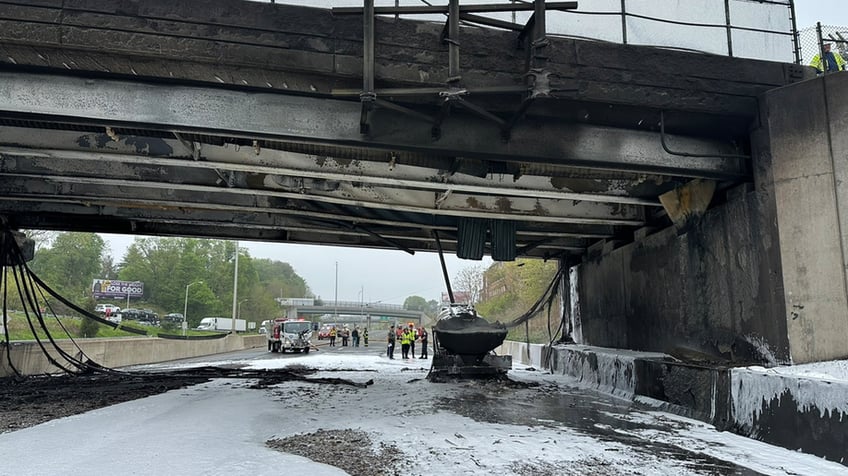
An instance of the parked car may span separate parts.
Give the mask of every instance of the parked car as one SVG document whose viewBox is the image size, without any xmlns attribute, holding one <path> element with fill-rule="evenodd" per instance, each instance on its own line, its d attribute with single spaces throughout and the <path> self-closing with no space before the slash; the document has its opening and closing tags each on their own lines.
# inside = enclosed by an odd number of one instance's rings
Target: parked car
<svg viewBox="0 0 848 476">
<path fill-rule="evenodd" d="M 318 340 L 329 339 L 330 326 L 324 326 L 319 330 L 318 335 Z"/>
<path fill-rule="evenodd" d="M 141 319 L 141 310 L 133 308 L 128 308 L 121 311 L 121 316 L 122 314 L 123 319 L 137 321 Z"/>
<path fill-rule="evenodd" d="M 159 325 L 159 315 L 150 309 L 145 309 L 140 311 L 140 315 L 139 320 L 147 324 L 157 326 Z"/>
<path fill-rule="evenodd" d="M 105 314 L 108 309 L 110 316 L 120 312 L 121 308 L 115 305 L 111 304 L 97 304 L 95 308 L 95 312 Z"/>
<path fill-rule="evenodd" d="M 173 324 L 180 324 L 184 321 L 184 317 L 182 313 L 170 313 L 166 315 L 165 315 L 163 319 L 166 322 Z"/>
</svg>

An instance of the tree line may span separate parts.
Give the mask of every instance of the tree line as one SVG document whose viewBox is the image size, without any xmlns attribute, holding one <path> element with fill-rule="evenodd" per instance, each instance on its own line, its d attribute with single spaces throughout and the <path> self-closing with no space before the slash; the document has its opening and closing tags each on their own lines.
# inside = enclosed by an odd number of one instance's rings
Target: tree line
<svg viewBox="0 0 848 476">
<path fill-rule="evenodd" d="M 54 290 L 80 307 L 93 310 L 92 283 L 94 279 L 112 279 L 144 282 L 144 296 L 130 301 L 129 307 L 151 309 L 159 313 L 183 312 L 186 302 L 189 327 L 195 327 L 204 316 L 228 316 L 232 315 L 233 280 L 236 246 L 232 241 L 182 238 L 136 238 L 121 261 L 116 264 L 107 251 L 105 241 L 96 233 L 33 234 L 38 242 L 34 260 L 29 264 L 33 271 Z M 253 258 L 246 250 L 240 248 L 238 257 L 239 287 L 238 298 L 241 303 L 241 318 L 254 321 L 276 317 L 281 312 L 275 297 L 312 296 L 305 281 L 289 264 L 273 260 Z M 7 298 L 9 308 L 20 308 L 20 299 L 12 292 Z M 48 302 L 57 315 L 67 313 L 67 309 L 55 302 Z M 127 307 L 126 299 L 116 298 L 97 302 L 111 302 L 123 308 Z M 12 280 L 9 289 L 15 289 Z"/>
<path fill-rule="evenodd" d="M 203 316 L 231 316 L 232 308 L 235 242 L 223 240 L 149 237 L 136 237 L 121 261 L 116 263 L 110 255 L 102 238 L 94 233 L 28 232 L 37 242 L 35 257 L 30 266 L 42 280 L 63 296 L 83 308 L 93 310 L 92 283 L 95 279 L 113 279 L 144 282 L 144 297 L 130 300 L 130 307 L 152 309 L 160 314 L 182 311 L 187 301 L 188 326 L 195 328 Z M 465 292 L 483 316 L 491 320 L 509 321 L 521 314 L 541 295 L 556 271 L 556 263 L 533 259 L 499 262 L 486 269 L 482 266 L 471 266 L 460 271 L 453 279 L 454 289 Z M 288 263 L 267 259 L 253 258 L 244 248 L 239 253 L 239 298 L 242 318 L 253 322 L 280 316 L 281 309 L 275 297 L 315 297 L 305 281 Z M 410 295 L 404 302 L 405 309 L 422 311 L 431 316 L 437 315 L 440 302 Z M 531 341 L 544 341 L 548 334 L 547 316 L 538 316 L 530 322 Z M 7 307 L 20 310 L 20 298 L 13 292 L 7 295 Z M 558 299 L 551 317 L 555 331 L 560 319 Z M 70 311 L 52 300 L 49 307 L 58 314 L 66 314 Z M 126 299 L 97 300 L 126 307 Z M 526 329 L 515 329 L 510 338 L 522 337 Z M 13 277 L 8 274 L 10 289 L 14 289 Z"/>
</svg>

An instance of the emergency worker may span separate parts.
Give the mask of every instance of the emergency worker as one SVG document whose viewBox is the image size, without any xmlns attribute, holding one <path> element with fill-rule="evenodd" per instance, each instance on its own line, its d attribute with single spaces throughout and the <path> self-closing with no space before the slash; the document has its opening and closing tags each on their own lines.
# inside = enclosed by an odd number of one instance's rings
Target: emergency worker
<svg viewBox="0 0 848 476">
<path fill-rule="evenodd" d="M 389 330 L 387 334 L 387 343 L 388 341 L 387 350 L 387 355 L 389 359 L 393 359 L 393 355 L 396 339 L 395 325 L 392 325 Z"/>
<path fill-rule="evenodd" d="M 809 66 L 815 67 L 819 74 L 823 74 L 823 72 L 831 73 L 846 70 L 846 62 L 837 51 L 831 51 L 832 45 L 831 43 L 826 43 L 823 45 L 824 57 L 824 62 L 819 52 L 813 58 Z"/>
<path fill-rule="evenodd" d="M 335 346 L 335 341 L 337 332 L 335 326 L 334 326 L 330 328 L 329 334 L 330 346 Z"/>
<path fill-rule="evenodd" d="M 418 329 L 418 334 L 421 344 L 420 359 L 428 359 L 428 335 L 426 330 L 423 326 Z"/>
<path fill-rule="evenodd" d="M 415 342 L 417 337 L 417 333 L 414 327 L 414 323 L 410 323 L 408 328 L 409 336 L 409 342 L 410 346 L 411 358 L 415 358 Z"/>
<path fill-rule="evenodd" d="M 410 338 L 410 334 L 408 329 L 404 329 L 401 334 L 402 356 L 403 359 L 409 359 Z"/>
<path fill-rule="evenodd" d="M 363 329 L 362 337 L 364 345 L 364 347 L 368 347 L 368 340 L 369 338 L 368 333 L 368 329 L 367 327 Z"/>
</svg>

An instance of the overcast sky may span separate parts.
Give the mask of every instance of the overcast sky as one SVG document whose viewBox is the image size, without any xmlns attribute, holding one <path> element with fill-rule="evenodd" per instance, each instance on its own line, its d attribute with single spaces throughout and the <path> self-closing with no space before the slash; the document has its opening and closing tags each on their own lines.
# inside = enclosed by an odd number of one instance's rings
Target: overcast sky
<svg viewBox="0 0 848 476">
<path fill-rule="evenodd" d="M 825 25 L 842 26 L 848 26 L 848 1 L 844 0 L 795 0 L 795 6 L 797 18 L 796 22 L 799 29 L 814 26 L 818 21 Z"/>
<path fill-rule="evenodd" d="M 417 295 L 429 299 L 438 299 L 441 292 L 446 291 L 438 255 L 433 253 L 417 253 L 414 257 L 400 251 L 383 251 L 319 246 L 242 242 L 252 256 L 290 263 L 299 275 L 303 277 L 314 293 L 325 299 L 336 299 L 336 283 L 338 281 L 338 300 L 375 302 L 402 303 L 407 296 Z M 797 26 L 802 29 L 820 21 L 824 24 L 848 26 L 848 0 L 796 0 Z M 134 237 L 119 235 L 103 235 L 111 248 L 114 259 L 119 262 Z M 493 262 L 487 258 L 483 262 L 463 260 L 447 254 L 447 266 L 452 281 L 461 269 L 471 266 L 489 265 Z M 277 3 L 313 5 L 362 5 L 362 0 L 314 0 L 306 2 L 281 1 Z M 377 5 L 394 3 L 378 0 Z M 336 281 L 336 262 L 338 265 L 338 280 Z M 440 5 L 446 2 L 432 2 Z"/>
</svg>

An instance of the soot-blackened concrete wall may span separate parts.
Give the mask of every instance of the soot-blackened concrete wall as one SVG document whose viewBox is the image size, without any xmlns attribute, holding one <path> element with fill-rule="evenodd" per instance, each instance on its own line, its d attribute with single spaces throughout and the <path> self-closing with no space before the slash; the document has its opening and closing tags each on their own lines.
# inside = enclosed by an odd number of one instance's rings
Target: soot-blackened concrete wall
<svg viewBox="0 0 848 476">
<path fill-rule="evenodd" d="M 666 353 L 699 359 L 718 359 L 739 362 L 783 362 L 789 358 L 783 295 L 781 290 L 780 259 L 773 214 L 769 210 L 772 196 L 759 191 L 745 193 L 743 188 L 728 202 L 707 212 L 703 218 L 683 232 L 669 228 L 581 264 L 577 269 L 579 298 L 580 333 L 585 344 Z"/>
<path fill-rule="evenodd" d="M 725 204 L 712 209 L 680 234 L 672 227 L 585 262 L 576 269 L 578 297 L 572 315 L 579 326 L 574 335 L 584 344 L 669 353 L 681 357 L 722 358 L 738 364 L 753 361 L 806 363 L 848 357 L 848 194 L 848 73 L 838 73 L 769 91 L 761 99 L 760 114 L 752 133 L 754 192 L 746 192 L 743 186 Z"/>
</svg>

